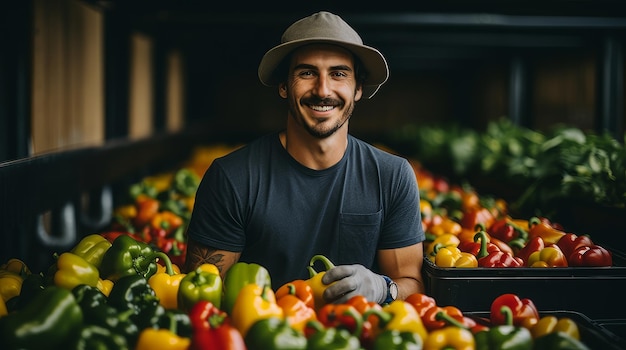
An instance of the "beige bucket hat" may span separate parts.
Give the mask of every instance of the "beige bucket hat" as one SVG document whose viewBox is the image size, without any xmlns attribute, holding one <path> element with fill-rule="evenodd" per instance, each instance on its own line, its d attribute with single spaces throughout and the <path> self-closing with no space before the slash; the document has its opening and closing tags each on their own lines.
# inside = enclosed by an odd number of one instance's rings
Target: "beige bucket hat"
<svg viewBox="0 0 626 350">
<path fill-rule="evenodd" d="M 341 46 L 352 52 L 362 63 L 367 71 L 368 75 L 363 87 L 363 96 L 370 99 L 388 78 L 389 72 L 387 63 L 383 55 L 375 48 L 364 45 L 359 34 L 340 17 L 334 14 L 322 11 L 300 20 L 294 23 L 283 33 L 280 44 L 266 52 L 259 65 L 258 74 L 260 81 L 267 86 L 276 86 L 280 80 L 275 74 L 275 70 L 282 60 L 292 51 L 301 46 L 314 43 L 329 43 Z"/>
</svg>

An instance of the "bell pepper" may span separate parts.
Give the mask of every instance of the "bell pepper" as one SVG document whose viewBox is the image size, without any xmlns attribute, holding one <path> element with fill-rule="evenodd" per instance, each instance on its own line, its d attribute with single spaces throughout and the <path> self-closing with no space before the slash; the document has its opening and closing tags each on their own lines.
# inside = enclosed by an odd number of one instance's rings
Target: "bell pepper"
<svg viewBox="0 0 626 350">
<path fill-rule="evenodd" d="M 568 257 L 569 266 L 576 267 L 582 266 L 595 267 L 605 267 L 612 266 L 612 253 L 603 247 L 598 245 L 592 245 L 590 246 L 581 246 L 574 250 Z"/>
<path fill-rule="evenodd" d="M 435 250 L 441 247 L 458 247 L 461 242 L 457 236 L 452 234 L 443 234 L 432 241 L 432 243 L 425 249 L 424 254 L 430 260 L 434 263 L 436 254 Z"/>
<path fill-rule="evenodd" d="M 82 312 L 70 290 L 51 285 L 41 291 L 22 309 L 4 316 L 0 318 L 0 338 L 2 342 L 3 348 L 12 349 L 59 348 L 67 338 L 78 330 L 83 322 Z"/>
<path fill-rule="evenodd" d="M 354 350 L 361 350 L 361 346 L 358 335 L 354 335 L 346 329 L 333 327 L 325 328 L 320 321 L 311 321 L 307 323 L 305 335 L 307 333 L 307 350 L 327 350 L 331 349 Z"/>
<path fill-rule="evenodd" d="M 422 317 L 422 321 L 427 331 L 430 332 L 434 331 L 434 330 L 443 328 L 449 325 L 449 321 L 446 321 L 446 319 L 452 318 L 459 322 L 463 322 L 464 316 L 461 310 L 454 306 L 435 306 L 426 311 Z M 442 317 L 443 313 L 446 317 Z"/>
<path fill-rule="evenodd" d="M 538 322 L 531 327 L 530 330 L 533 338 L 535 339 L 543 336 L 550 333 L 557 332 L 563 332 L 576 339 L 580 340 L 580 334 L 577 323 L 571 319 L 567 317 L 560 318 L 560 319 L 555 316 L 551 315 L 547 315 L 538 320 Z"/>
<path fill-rule="evenodd" d="M 303 350 L 307 349 L 307 339 L 302 332 L 298 331 L 290 326 L 288 322 L 281 318 L 277 317 L 269 317 L 256 322 L 251 326 L 244 339 L 247 348 L 252 349 L 276 349 Z"/>
<path fill-rule="evenodd" d="M 91 234 L 82 238 L 77 245 L 76 245 L 69 251 L 81 257 L 93 265 L 97 268 L 100 268 L 101 263 L 105 253 L 110 248 L 112 244 L 106 238 L 99 234 Z"/>
<path fill-rule="evenodd" d="M 534 237 L 541 237 L 545 243 L 556 243 L 567 233 L 563 231 L 555 228 L 548 223 L 544 221 L 537 217 L 532 217 L 529 221 L 529 229 L 528 233 L 530 239 Z"/>
<path fill-rule="evenodd" d="M 347 300 L 345 304 L 354 307 L 361 316 L 363 318 L 363 315 L 370 310 L 382 310 L 382 306 L 376 302 L 372 301 L 368 301 L 367 298 L 362 295 L 356 295 Z M 371 347 L 375 339 L 374 334 L 373 326 L 372 322 L 368 319 L 363 319 L 363 323 L 361 329 L 360 340 L 362 345 L 366 348 Z"/>
<path fill-rule="evenodd" d="M 320 310 L 326 303 L 326 302 L 323 296 L 325 289 L 330 285 L 325 285 L 322 281 L 323 276 L 327 271 L 335 266 L 328 258 L 322 255 L 316 255 L 311 258 L 308 268 L 309 273 L 310 277 L 306 282 L 310 285 L 313 292 L 314 298 L 314 306 L 316 311 Z M 314 266 L 317 261 L 321 261 L 324 266 L 324 270 L 319 272 L 314 269 Z"/>
<path fill-rule="evenodd" d="M 103 293 L 107 296 L 109 295 L 111 290 L 113 286 L 113 282 L 111 280 L 103 279 L 99 278 L 98 283 L 97 281 L 96 287 Z"/>
<path fill-rule="evenodd" d="M 427 331 L 416 309 L 409 303 L 403 300 L 398 299 L 384 306 L 383 307 L 382 311 L 375 309 L 369 310 L 363 315 L 363 319 L 369 319 L 370 314 L 376 316 L 377 322 L 373 322 L 375 335 L 376 336 L 384 330 L 390 330 L 407 331 L 417 333 L 423 341 L 427 338 Z"/>
<path fill-rule="evenodd" d="M 498 317 L 504 320 L 499 325 L 493 326 L 487 330 L 479 332 L 474 335 L 476 344 L 476 350 L 482 350 L 499 349 L 506 350 L 510 349 L 523 350 L 533 350 L 533 340 L 530 331 L 526 328 L 522 326 L 517 326 L 513 325 L 513 311 L 507 306 L 501 306 Z M 492 319 L 493 317 L 493 308 L 492 310 Z"/>
<path fill-rule="evenodd" d="M 449 268 L 453 267 L 462 268 L 474 268 L 478 266 L 478 262 L 477 258 L 473 254 L 461 251 L 458 247 L 442 247 L 436 246 L 434 251 L 435 255 L 435 263 L 438 267 Z"/>
<path fill-rule="evenodd" d="M 354 306 L 347 304 L 335 304 L 331 303 L 323 306 L 317 313 L 317 318 L 322 325 L 327 328 L 342 328 L 348 330 L 350 333 L 355 334 L 362 331 L 361 327 L 363 324 L 362 320 L 367 319 L 367 317 L 359 313 Z"/>
<path fill-rule="evenodd" d="M 48 275 L 53 276 L 53 283 L 57 286 L 70 290 L 81 284 L 86 284 L 94 287 L 97 286 L 99 279 L 99 271 L 95 266 L 76 254 L 66 252 L 58 256 L 55 264 L 51 268 Z"/>
<path fill-rule="evenodd" d="M 101 327 L 109 330 L 114 334 L 119 335 L 124 337 L 129 345 L 134 345 L 137 339 L 140 330 L 130 317 L 134 311 L 130 309 L 121 312 L 114 307 L 108 304 L 108 298 L 99 290 L 95 287 L 84 285 L 79 285 L 72 290 L 72 293 L 83 314 L 83 320 L 86 325 L 92 325 Z"/>
<path fill-rule="evenodd" d="M 581 235 L 579 236 L 573 233 L 567 233 L 556 242 L 556 243 L 562 251 L 567 258 L 573 251 L 582 246 L 590 246 L 595 244 L 593 242 L 588 235 Z"/>
<path fill-rule="evenodd" d="M 161 305 L 167 309 L 178 309 L 178 293 L 181 281 L 186 275 L 181 273 L 174 273 L 169 257 L 165 257 L 163 260 L 166 267 L 165 272 L 156 273 L 148 279 L 149 286 L 150 285 L 159 299 Z"/>
<path fill-rule="evenodd" d="M 108 298 L 108 303 L 121 312 L 128 310 L 133 310 L 134 314 L 138 315 L 143 310 L 150 307 L 155 307 L 159 304 L 159 300 L 151 286 L 148 283 L 147 279 L 140 275 L 135 274 L 122 277 L 115 283 Z"/>
<path fill-rule="evenodd" d="M 514 255 L 523 261 L 525 266 L 528 260 L 528 259 L 532 253 L 539 251 L 546 247 L 543 238 L 537 236 L 529 239 L 525 246 L 524 246 Z"/>
<path fill-rule="evenodd" d="M 486 256 L 482 258 L 478 259 L 478 266 L 481 267 L 502 268 L 503 267 L 519 267 L 523 266 L 523 261 L 519 258 L 514 256 L 509 253 L 500 251 L 495 251 L 490 253 Z"/>
<path fill-rule="evenodd" d="M 0 299 L 5 302 L 12 298 L 19 296 L 20 294 L 24 278 L 18 274 L 7 270 L 0 270 Z"/>
<path fill-rule="evenodd" d="M 411 294 L 405 298 L 405 302 L 409 303 L 417 312 L 420 317 L 424 317 L 424 315 L 429 308 L 437 307 L 436 300 L 432 297 L 423 293 L 418 293 Z"/>
<path fill-rule="evenodd" d="M 153 215 L 150 221 L 150 225 L 153 230 L 164 230 L 165 235 L 169 235 L 184 224 L 183 218 L 176 214 L 168 210 L 164 210 L 156 213 L 157 214 Z"/>
<path fill-rule="evenodd" d="M 433 224 L 428 227 L 427 232 L 432 234 L 438 237 L 446 234 L 457 235 L 461 232 L 462 228 L 461 224 L 457 222 L 451 218 L 447 216 L 437 215 L 435 220 L 433 217 Z"/>
<path fill-rule="evenodd" d="M 314 309 L 306 305 L 307 304 L 293 294 L 288 294 L 278 298 L 277 296 L 277 303 L 283 310 L 284 317 L 289 326 L 298 331 L 303 332 L 306 324 L 310 320 L 317 320 L 317 315 Z"/>
<path fill-rule="evenodd" d="M 305 305 L 311 308 L 315 308 L 315 302 L 314 297 L 313 290 L 309 284 L 304 280 L 293 280 L 293 281 L 286 283 L 280 287 L 276 290 L 275 295 L 278 300 L 284 296 L 289 294 L 294 295 L 305 303 Z"/>
<path fill-rule="evenodd" d="M 528 240 L 528 234 L 527 229 L 517 224 L 509 217 L 505 217 L 496 220 L 488 230 L 488 234 L 492 237 L 499 239 L 506 243 L 508 243 L 515 239 Z"/>
<path fill-rule="evenodd" d="M 181 194 L 185 196 L 194 196 L 196 192 L 200 182 L 200 178 L 192 169 L 186 168 L 182 168 L 175 173 L 174 177 L 173 186 L 176 191 Z"/>
<path fill-rule="evenodd" d="M 83 325 L 77 334 L 70 346 L 73 349 L 127 349 L 131 348 L 128 343 L 125 337 L 110 330 L 111 329 L 96 325 Z"/>
<path fill-rule="evenodd" d="M 530 323 L 534 324 L 539 318 L 538 310 L 532 300 L 527 298 L 521 298 L 514 294 L 506 293 L 499 296 L 493 300 L 490 309 L 490 320 L 492 325 L 504 325 L 508 324 L 508 315 L 502 312 L 502 307 L 505 306 L 511 310 L 512 324 L 516 326 L 522 326 Z"/>
<path fill-rule="evenodd" d="M 237 262 L 231 266 L 224 276 L 223 285 L 224 292 L 221 307 L 225 311 L 230 315 L 239 293 L 246 284 L 256 284 L 262 286 L 266 285 L 271 286 L 271 280 L 269 272 L 266 268 L 258 264 L 254 263 Z"/>
<path fill-rule="evenodd" d="M 566 257 L 558 246 L 553 244 L 540 250 L 535 252 L 530 255 L 526 264 L 530 267 L 567 267 L 568 263 Z"/>
<path fill-rule="evenodd" d="M 534 340 L 534 345 L 533 350 L 589 350 L 591 349 L 579 340 L 565 333 L 561 332 L 553 332 L 538 338 Z"/>
<path fill-rule="evenodd" d="M 137 209 L 137 213 L 132 220 L 134 227 L 141 229 L 149 224 L 151 220 L 158 212 L 160 204 L 159 200 L 147 195 L 140 194 L 135 197 L 135 205 Z"/>
<path fill-rule="evenodd" d="M 479 230 L 473 237 L 473 241 L 462 241 L 458 247 L 461 251 L 469 253 L 473 255 L 478 259 L 486 256 L 493 252 L 502 251 L 495 244 L 491 243 L 488 234 L 483 230 Z"/>
<path fill-rule="evenodd" d="M 14 273 L 24 277 L 32 273 L 26 264 L 22 260 L 15 258 L 11 258 L 5 263 L 0 266 L 0 271 L 5 271 Z"/>
<path fill-rule="evenodd" d="M 159 316 L 156 325 L 160 328 L 169 328 L 172 321 L 177 325 L 175 331 L 177 335 L 188 338 L 192 337 L 193 333 L 193 328 L 190 317 L 188 312 L 178 309 L 166 309 L 164 313 Z"/>
<path fill-rule="evenodd" d="M 246 348 L 243 337 L 239 331 L 231 325 L 227 314 L 218 308 L 209 301 L 205 300 L 200 300 L 190 309 L 189 314 L 193 329 L 193 333 L 190 350 L 245 350 Z"/>
<path fill-rule="evenodd" d="M 377 336 L 370 348 L 372 350 L 421 350 L 423 347 L 423 342 L 420 336 L 416 333 L 405 331 L 389 330 L 385 330 Z"/>
<path fill-rule="evenodd" d="M 139 275 L 147 279 L 156 273 L 157 269 L 156 259 L 169 259 L 165 253 L 158 251 L 154 251 L 152 247 L 146 243 L 140 242 L 127 235 L 120 235 L 113 241 L 112 245 L 104 255 L 101 265 L 101 274 L 104 278 L 109 279 L 115 282 L 122 277 L 132 275 Z"/>
<path fill-rule="evenodd" d="M 42 273 L 35 274 L 33 273 L 26 276 L 23 280 L 21 284 L 21 288 L 18 295 L 8 299 L 6 307 L 9 312 L 19 310 L 26 306 L 34 297 L 37 294 L 41 291 L 48 285 L 45 278 Z"/>
<path fill-rule="evenodd" d="M 463 212 L 463 216 L 460 223 L 463 228 L 474 228 L 479 224 L 483 226 L 487 229 L 491 227 L 495 221 L 495 218 L 492 212 L 487 208 L 479 206 L 479 207 L 472 208 Z"/>
<path fill-rule="evenodd" d="M 424 343 L 423 350 L 443 350 L 447 349 L 464 350 L 475 350 L 475 345 L 474 336 L 469 330 L 454 326 L 446 326 L 446 327 L 438 329 L 430 333 Z"/>
<path fill-rule="evenodd" d="M 233 326 L 238 329 L 245 339 L 247 332 L 252 325 L 259 320 L 271 317 L 278 317 L 282 318 L 284 316 L 282 308 L 277 305 L 274 292 L 269 285 L 259 285 L 254 283 L 250 283 L 242 287 L 237 297 L 231 314 Z"/>
<path fill-rule="evenodd" d="M 171 349 L 187 350 L 191 342 L 189 338 L 177 336 L 176 324 L 175 320 L 171 320 L 169 328 L 147 328 L 141 331 L 135 350 Z"/>
<path fill-rule="evenodd" d="M 198 301 L 203 300 L 211 302 L 215 307 L 220 308 L 222 299 L 222 291 L 223 285 L 221 277 L 215 265 L 211 264 L 203 264 L 195 270 L 190 272 L 180 281 L 180 285 L 178 289 L 178 307 L 183 310 L 190 310 Z"/>
</svg>

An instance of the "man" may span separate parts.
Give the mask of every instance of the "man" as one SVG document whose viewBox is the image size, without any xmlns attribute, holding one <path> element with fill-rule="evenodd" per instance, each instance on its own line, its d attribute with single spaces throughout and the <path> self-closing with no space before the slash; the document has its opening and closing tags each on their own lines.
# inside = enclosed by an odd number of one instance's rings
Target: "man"
<svg viewBox="0 0 626 350">
<path fill-rule="evenodd" d="M 319 12 L 294 23 L 283 34 L 281 44 L 269 50 L 261 61 L 258 72 L 262 84 L 275 87 L 288 104 L 286 130 L 267 135 L 222 158 L 215 160 L 205 175 L 197 193 L 194 211 L 188 230 L 186 272 L 203 263 L 214 263 L 223 275 L 237 261 L 258 263 L 269 270 L 274 290 L 288 281 L 309 278 L 307 267 L 312 256 L 320 254 L 329 258 L 336 266 L 325 273 L 322 282 L 328 284 L 324 296 L 327 302 L 344 302 L 354 295 L 364 295 L 368 300 L 383 303 L 424 291 L 421 274 L 424 234 L 421 224 L 418 189 L 414 171 L 405 159 L 382 151 L 349 135 L 348 124 L 356 103 L 362 98 L 371 98 L 388 77 L 387 61 L 378 50 L 363 44 L 359 35 L 338 16 L 327 12 Z"/>
</svg>

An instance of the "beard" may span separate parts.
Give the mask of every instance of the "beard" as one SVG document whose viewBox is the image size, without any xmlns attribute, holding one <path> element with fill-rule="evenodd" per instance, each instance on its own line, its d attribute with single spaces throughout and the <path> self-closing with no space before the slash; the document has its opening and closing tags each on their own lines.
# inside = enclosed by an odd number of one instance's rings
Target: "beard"
<svg viewBox="0 0 626 350">
<path fill-rule="evenodd" d="M 340 119 L 333 125 L 326 127 L 324 123 L 320 124 L 309 125 L 298 109 L 299 105 L 297 102 L 292 99 L 288 99 L 289 109 L 290 114 L 297 124 L 301 125 L 311 136 L 319 139 L 323 139 L 331 136 L 347 123 L 351 117 L 355 107 L 355 105 L 353 101 L 348 104 L 347 105 L 340 101 L 335 100 L 310 98 L 302 101 L 302 105 L 309 104 L 331 104 L 344 109 Z"/>
</svg>

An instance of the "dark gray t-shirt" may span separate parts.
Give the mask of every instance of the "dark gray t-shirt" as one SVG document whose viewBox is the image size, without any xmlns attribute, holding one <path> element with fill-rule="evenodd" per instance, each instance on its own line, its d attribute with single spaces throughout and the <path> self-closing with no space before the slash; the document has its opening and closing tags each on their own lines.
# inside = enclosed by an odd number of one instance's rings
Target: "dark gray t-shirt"
<svg viewBox="0 0 626 350">
<path fill-rule="evenodd" d="M 335 264 L 361 264 L 376 271 L 375 257 L 377 249 L 390 249 L 412 245 L 425 240 L 421 223 L 418 187 L 413 169 L 406 159 L 385 152 L 351 136 L 344 157 L 335 165 L 325 170 L 313 170 L 303 166 L 290 156 L 282 146 L 276 132 L 258 139 L 226 156 L 215 160 L 206 173 L 197 192 L 194 210 L 188 230 L 189 237 L 198 242 L 214 248 L 242 253 L 240 261 L 258 263 L 268 269 L 275 289 L 292 280 L 309 278 L 307 267 L 312 256 L 323 253 Z"/>
</svg>

